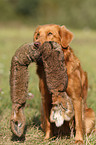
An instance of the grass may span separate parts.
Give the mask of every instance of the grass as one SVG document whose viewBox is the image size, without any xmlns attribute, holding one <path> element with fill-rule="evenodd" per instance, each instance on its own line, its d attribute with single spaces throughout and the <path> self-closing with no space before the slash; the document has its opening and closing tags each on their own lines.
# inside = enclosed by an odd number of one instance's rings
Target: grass
<svg viewBox="0 0 96 145">
<path fill-rule="evenodd" d="M 26 131 L 25 138 L 21 140 L 21 141 L 17 139 L 17 142 L 12 135 L 12 134 L 10 130 L 10 121 L 11 105 L 12 105 L 10 97 L 10 92 L 9 79 L 10 69 L 11 59 L 15 52 L 18 47 L 23 44 L 27 42 L 32 42 L 33 38 L 33 33 L 35 29 L 36 28 L 32 27 L 28 28 L 23 26 L 15 27 L 9 27 L 1 26 L 0 29 L 0 144 L 4 145 L 8 144 L 9 145 L 15 145 L 24 144 L 29 145 L 29 144 L 33 145 L 34 144 L 55 145 L 62 145 L 62 144 L 66 145 L 70 144 L 74 145 L 74 138 L 69 139 L 63 138 L 50 139 L 46 141 L 44 139 L 44 134 L 40 128 L 40 102 L 41 102 L 39 89 L 38 86 L 38 77 L 36 74 L 36 67 L 34 63 L 29 67 L 29 77 L 30 75 L 29 82 L 29 92 L 33 93 L 34 95 L 33 99 L 31 100 L 27 100 L 26 109 L 25 107 L 26 123 L 26 127 L 27 125 Z M 79 58 L 81 62 L 83 69 L 88 72 L 89 84 L 89 89 L 87 102 L 88 106 L 93 108 L 96 114 L 96 61 L 96 31 L 86 30 L 72 30 L 75 36 L 75 38 L 71 44 L 72 48 L 73 48 L 75 53 Z M 84 144 L 89 145 L 95 145 L 96 143 L 96 133 L 92 133 L 89 137 L 85 137 Z"/>
</svg>

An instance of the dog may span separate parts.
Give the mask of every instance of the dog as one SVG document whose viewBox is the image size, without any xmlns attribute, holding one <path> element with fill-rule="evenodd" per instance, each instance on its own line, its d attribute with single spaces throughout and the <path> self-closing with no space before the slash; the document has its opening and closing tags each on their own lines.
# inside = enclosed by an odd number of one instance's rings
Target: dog
<svg viewBox="0 0 96 145">
<path fill-rule="evenodd" d="M 88 88 L 88 84 L 87 73 L 83 71 L 79 60 L 75 55 L 72 49 L 69 45 L 73 39 L 73 33 L 67 29 L 64 25 L 62 26 L 57 25 L 53 24 L 48 24 L 46 25 L 38 26 L 34 34 L 34 42 L 36 43 L 40 42 L 42 44 L 46 41 L 54 41 L 61 45 L 62 49 L 63 53 L 64 51 L 65 64 L 67 69 L 68 81 L 68 85 L 66 91 L 67 94 L 72 100 L 74 110 L 75 118 L 75 130 L 76 128 L 75 142 L 83 142 L 83 136 L 85 131 L 87 132 L 85 133 L 90 133 L 94 126 L 95 119 L 95 115 L 94 111 L 90 108 L 87 107 L 86 101 Z M 44 128 L 45 134 L 45 139 L 47 139 L 51 137 L 52 135 L 52 125 L 50 122 L 50 114 L 52 101 L 52 97 L 49 92 L 46 83 L 45 78 L 44 69 L 43 65 L 39 63 L 38 67 L 37 68 L 37 73 L 39 77 L 39 85 L 40 91 L 42 95 L 42 112 L 41 116 L 42 120 L 41 119 L 42 125 L 43 130 Z M 66 126 L 66 124 L 64 129 L 66 130 L 67 133 Z M 87 127 L 88 127 L 88 129 L 84 129 Z M 87 122 L 87 126 L 86 124 Z"/>
</svg>

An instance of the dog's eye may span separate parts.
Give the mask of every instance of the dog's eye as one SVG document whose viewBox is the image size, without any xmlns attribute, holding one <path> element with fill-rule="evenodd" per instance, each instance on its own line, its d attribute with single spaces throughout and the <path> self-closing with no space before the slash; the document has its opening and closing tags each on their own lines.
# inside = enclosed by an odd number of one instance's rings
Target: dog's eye
<svg viewBox="0 0 96 145">
<path fill-rule="evenodd" d="M 54 33 L 50 32 L 46 35 L 50 36 L 48 35 L 54 35 L 52 34 Z"/>
<path fill-rule="evenodd" d="M 37 34 L 36 38 L 37 40 L 40 35 L 40 33 L 37 33 Z"/>
<path fill-rule="evenodd" d="M 39 34 L 41 33 L 37 33 L 37 36 L 41 35 Z"/>
</svg>

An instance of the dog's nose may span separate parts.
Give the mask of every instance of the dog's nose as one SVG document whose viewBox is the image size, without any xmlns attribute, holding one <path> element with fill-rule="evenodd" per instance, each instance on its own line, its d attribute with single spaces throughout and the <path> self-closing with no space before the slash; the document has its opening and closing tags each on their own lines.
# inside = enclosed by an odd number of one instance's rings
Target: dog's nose
<svg viewBox="0 0 96 145">
<path fill-rule="evenodd" d="M 38 48 L 40 47 L 41 43 L 39 42 L 34 42 L 34 46 Z"/>
</svg>

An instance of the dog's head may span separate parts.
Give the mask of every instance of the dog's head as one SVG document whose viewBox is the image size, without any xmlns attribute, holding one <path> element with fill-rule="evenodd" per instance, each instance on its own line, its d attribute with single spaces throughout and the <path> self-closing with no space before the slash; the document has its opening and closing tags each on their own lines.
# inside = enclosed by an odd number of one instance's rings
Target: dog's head
<svg viewBox="0 0 96 145">
<path fill-rule="evenodd" d="M 48 24 L 50 25 L 44 25 L 38 26 L 34 34 L 34 41 L 36 42 L 40 42 L 42 44 L 46 41 L 54 41 L 58 43 L 63 47 L 65 48 L 68 47 L 68 46 L 72 40 L 73 38 L 73 33 L 68 30 L 64 25 L 62 26 L 57 25 L 53 24 Z"/>
</svg>

